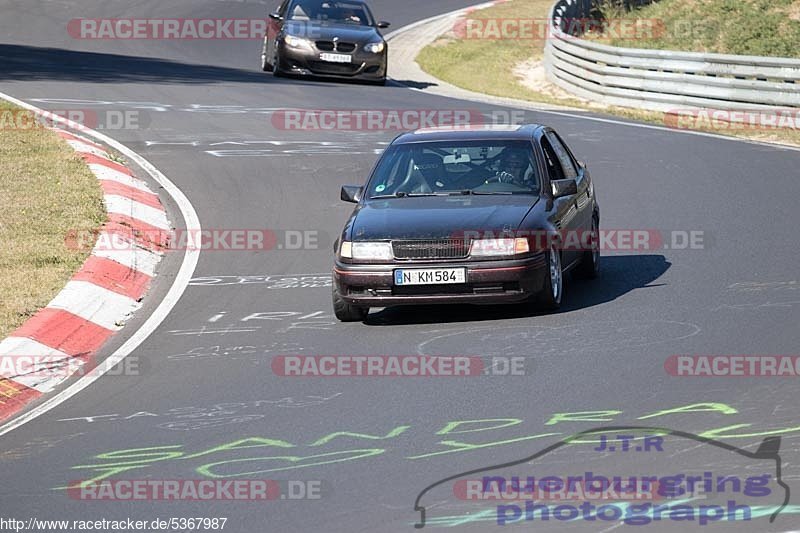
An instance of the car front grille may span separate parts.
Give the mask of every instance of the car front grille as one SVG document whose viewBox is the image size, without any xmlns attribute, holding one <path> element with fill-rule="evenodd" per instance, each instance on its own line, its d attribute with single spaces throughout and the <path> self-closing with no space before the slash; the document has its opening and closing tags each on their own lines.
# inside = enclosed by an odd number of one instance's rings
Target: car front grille
<svg viewBox="0 0 800 533">
<path fill-rule="evenodd" d="M 392 241 L 394 255 L 396 259 L 456 259 L 468 257 L 471 241 L 463 239 L 438 239 L 436 240 L 414 240 Z"/>
<path fill-rule="evenodd" d="M 320 41 L 316 41 L 315 43 L 318 49 L 323 51 L 330 52 L 335 51 L 343 53 L 350 53 L 356 50 L 356 43 L 343 42 L 339 42 L 335 44 L 333 41 Z"/>
<path fill-rule="evenodd" d="M 361 67 L 361 64 L 347 64 L 333 63 L 321 61 L 313 61 L 308 61 L 309 67 L 312 72 L 320 74 L 351 75 L 356 74 Z"/>
</svg>

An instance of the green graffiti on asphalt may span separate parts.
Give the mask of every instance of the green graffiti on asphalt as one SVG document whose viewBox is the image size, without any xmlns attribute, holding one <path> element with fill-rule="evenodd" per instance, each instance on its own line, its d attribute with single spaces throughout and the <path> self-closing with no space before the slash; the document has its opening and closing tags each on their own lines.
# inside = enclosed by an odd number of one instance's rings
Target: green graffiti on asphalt
<svg viewBox="0 0 800 533">
<path fill-rule="evenodd" d="M 94 456 L 91 462 L 74 466 L 71 469 L 88 472 L 79 485 L 85 485 L 128 472 L 146 469 L 156 465 L 185 463 L 201 476 L 209 478 L 232 478 L 321 466 L 344 462 L 365 460 L 386 454 L 388 448 L 353 448 L 306 455 L 297 452 L 305 448 L 326 448 L 354 441 L 361 441 L 394 443 L 399 438 L 409 435 L 410 424 L 384 429 L 380 435 L 338 430 L 300 445 L 281 439 L 254 436 L 240 439 L 190 453 L 180 444 L 174 444 L 109 451 Z M 486 434 L 490 432 L 503 431 L 502 439 L 485 442 L 465 442 L 449 439 L 441 440 L 435 444 L 444 448 L 405 457 L 406 460 L 415 461 L 443 455 L 468 452 L 568 434 L 575 429 L 571 425 L 568 432 L 550 432 L 525 435 L 507 435 L 508 431 L 523 423 L 521 418 L 491 418 L 484 419 L 447 421 L 434 435 L 441 436 Z M 737 431 L 753 426 L 747 422 L 697 432 L 702 437 L 718 439 L 757 438 L 780 435 L 800 435 L 800 426 L 765 429 L 743 433 Z M 658 411 L 637 417 L 642 420 L 697 413 L 712 413 L 728 417 L 740 413 L 736 408 L 723 403 L 697 403 Z M 553 414 L 544 425 L 549 426 L 576 422 L 593 423 L 609 421 L 624 411 L 618 410 L 604 410 Z M 575 440 L 571 444 L 593 444 L 601 442 L 584 438 Z M 275 450 L 292 448 L 292 454 L 276 455 Z M 190 464 L 198 459 L 202 464 Z M 246 450 L 249 456 L 241 457 Z"/>
</svg>

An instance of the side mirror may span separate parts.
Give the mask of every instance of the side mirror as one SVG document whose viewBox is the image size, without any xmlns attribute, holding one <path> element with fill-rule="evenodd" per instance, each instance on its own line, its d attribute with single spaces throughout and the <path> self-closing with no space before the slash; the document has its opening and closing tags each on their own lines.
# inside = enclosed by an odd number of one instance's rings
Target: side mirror
<svg viewBox="0 0 800 533">
<path fill-rule="evenodd" d="M 381 21 L 377 23 L 377 27 L 380 29 L 384 29 L 389 27 L 390 25 L 390 23 L 385 21 Z"/>
<path fill-rule="evenodd" d="M 565 179 L 561 180 L 552 180 L 551 182 L 553 198 L 554 199 L 577 194 L 577 184 L 575 179 Z"/>
<path fill-rule="evenodd" d="M 350 185 L 346 185 L 341 187 L 340 198 L 343 201 L 351 203 L 357 203 L 360 201 L 363 191 L 363 187 Z"/>
<path fill-rule="evenodd" d="M 279 22 L 283 20 L 283 17 L 277 12 L 273 12 L 269 13 L 269 18 L 271 19 Z"/>
</svg>

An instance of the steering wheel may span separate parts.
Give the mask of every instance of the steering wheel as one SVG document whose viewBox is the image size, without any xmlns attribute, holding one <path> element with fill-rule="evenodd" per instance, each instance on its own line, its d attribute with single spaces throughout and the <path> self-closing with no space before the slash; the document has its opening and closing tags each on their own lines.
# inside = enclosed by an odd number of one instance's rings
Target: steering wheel
<svg viewBox="0 0 800 533">
<path fill-rule="evenodd" d="M 513 183 L 517 181 L 515 177 L 511 174 L 507 172 L 503 171 L 498 171 L 494 177 L 491 177 L 485 180 L 485 183 L 491 183 L 495 182 L 500 183 Z"/>
</svg>

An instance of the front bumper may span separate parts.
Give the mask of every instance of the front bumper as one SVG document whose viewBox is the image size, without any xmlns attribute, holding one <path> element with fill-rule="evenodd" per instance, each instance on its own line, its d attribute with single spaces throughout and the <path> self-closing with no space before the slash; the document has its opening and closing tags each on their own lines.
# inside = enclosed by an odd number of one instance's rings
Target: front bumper
<svg viewBox="0 0 800 533">
<path fill-rule="evenodd" d="M 354 53 L 346 54 L 352 56 L 352 63 L 339 63 L 322 61 L 319 55 L 324 52 L 317 50 L 313 51 L 289 47 L 282 41 L 278 43 L 279 59 L 277 67 L 281 73 L 304 76 L 343 78 L 355 78 L 367 80 L 378 81 L 385 79 L 387 70 L 387 50 L 377 54 L 365 52 L 359 48 Z"/>
<path fill-rule="evenodd" d="M 350 304 L 373 307 L 420 304 L 437 304 L 468 303 L 479 304 L 512 303 L 523 301 L 541 291 L 548 272 L 544 252 L 522 259 L 506 260 L 421 263 L 365 264 L 347 264 L 336 261 L 333 271 L 333 281 L 343 300 Z M 394 286 L 394 270 L 398 268 L 453 268 L 466 267 L 466 284 Z"/>
</svg>

